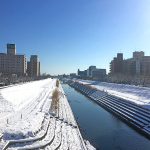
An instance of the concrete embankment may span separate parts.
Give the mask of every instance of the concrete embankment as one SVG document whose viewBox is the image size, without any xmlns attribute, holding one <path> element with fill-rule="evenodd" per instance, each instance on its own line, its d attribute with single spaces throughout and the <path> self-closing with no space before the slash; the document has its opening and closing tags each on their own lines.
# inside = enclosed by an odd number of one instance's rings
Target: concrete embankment
<svg viewBox="0 0 150 150">
<path fill-rule="evenodd" d="M 150 110 L 148 110 L 140 106 L 130 102 L 124 99 L 113 96 L 108 93 L 104 91 L 101 91 L 88 85 L 82 84 L 78 82 L 73 81 L 69 81 L 68 84 L 75 89 L 91 99 L 109 111 L 118 116 L 118 117 L 126 122 L 139 132 L 143 134 L 147 137 L 150 138 Z"/>
</svg>

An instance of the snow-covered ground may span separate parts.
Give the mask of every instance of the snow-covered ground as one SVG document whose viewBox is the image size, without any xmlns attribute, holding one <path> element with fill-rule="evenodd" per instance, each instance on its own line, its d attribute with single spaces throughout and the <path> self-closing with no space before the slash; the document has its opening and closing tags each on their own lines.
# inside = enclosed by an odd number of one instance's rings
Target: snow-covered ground
<svg viewBox="0 0 150 150">
<path fill-rule="evenodd" d="M 64 149 L 67 147 L 72 150 L 77 149 L 82 150 L 90 149 L 90 150 L 94 149 L 87 141 L 87 148 L 86 148 L 75 120 L 71 109 L 68 102 L 61 85 L 58 88 L 61 94 L 61 97 L 59 101 L 59 110 L 56 118 L 50 115 L 51 101 L 52 93 L 56 87 L 56 79 L 46 79 L 44 80 L 36 81 L 10 87 L 2 89 L 0 89 L 0 135 L 3 134 L 2 141 L 0 138 L 0 149 L 2 149 L 6 144 L 7 146 L 7 142 L 11 143 L 8 149 L 30 149 L 39 148 L 43 149 L 43 147 L 49 149 Z M 12 144 L 15 143 L 15 145 Z"/>
<path fill-rule="evenodd" d="M 85 84 L 89 84 L 91 86 L 103 91 L 106 91 L 112 95 L 123 98 L 137 104 L 149 109 L 150 109 L 150 88 L 137 86 L 131 85 L 120 84 L 112 83 L 102 82 L 86 80 L 76 80 L 79 82 Z"/>
<path fill-rule="evenodd" d="M 54 88 L 55 80 L 47 79 L 45 80 L 37 81 L 20 85 L 7 88 L 3 89 L 0 90 L 0 133 L 4 133 L 4 137 L 7 139 L 13 139 L 16 134 L 16 138 L 22 138 L 22 136 L 33 136 L 33 133 L 37 131 L 40 128 L 42 121 L 44 117 L 44 111 L 43 106 L 44 108 L 45 101 L 49 101 L 49 106 L 51 101 L 50 99 L 48 100 L 53 89 Z"/>
</svg>

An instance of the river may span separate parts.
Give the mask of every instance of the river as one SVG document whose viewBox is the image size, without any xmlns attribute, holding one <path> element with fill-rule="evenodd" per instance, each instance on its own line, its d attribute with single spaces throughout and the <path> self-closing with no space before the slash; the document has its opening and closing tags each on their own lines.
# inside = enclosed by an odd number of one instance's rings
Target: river
<svg viewBox="0 0 150 150">
<path fill-rule="evenodd" d="M 77 121 L 80 128 L 81 133 L 83 137 L 84 138 L 90 141 L 91 144 L 99 150 L 150 150 L 150 140 L 146 138 L 137 132 L 132 128 L 112 114 L 104 109 L 94 102 L 66 84 L 62 84 L 64 90 L 66 94 L 71 107 L 75 117 Z"/>
</svg>

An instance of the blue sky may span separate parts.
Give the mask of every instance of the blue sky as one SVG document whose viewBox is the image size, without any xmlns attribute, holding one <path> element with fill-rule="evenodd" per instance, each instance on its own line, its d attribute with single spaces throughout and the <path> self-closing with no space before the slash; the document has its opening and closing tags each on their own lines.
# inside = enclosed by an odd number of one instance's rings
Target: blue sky
<svg viewBox="0 0 150 150">
<path fill-rule="evenodd" d="M 131 57 L 133 51 L 143 50 L 146 55 L 150 55 L 150 0 L 0 0 L 0 52 L 6 52 L 6 43 L 16 43 L 18 53 L 24 53 L 28 58 L 32 54 L 38 54 L 41 62 L 41 71 L 53 74 L 58 74 L 76 72 L 78 68 L 85 69 L 90 65 L 95 65 L 99 68 L 105 68 L 109 71 L 109 64 L 111 60 L 116 54 L 118 52 L 123 52 L 125 58 Z"/>
</svg>

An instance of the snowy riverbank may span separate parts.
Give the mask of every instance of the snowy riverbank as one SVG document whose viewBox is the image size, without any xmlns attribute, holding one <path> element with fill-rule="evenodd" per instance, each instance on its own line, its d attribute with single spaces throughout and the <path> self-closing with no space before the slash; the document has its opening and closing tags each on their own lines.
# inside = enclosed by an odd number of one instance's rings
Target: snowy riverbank
<svg viewBox="0 0 150 150">
<path fill-rule="evenodd" d="M 102 82 L 86 80 L 77 80 L 81 83 L 85 84 L 89 84 L 89 85 L 102 91 L 106 91 L 110 94 L 118 97 L 123 98 L 130 101 L 131 102 L 135 103 L 144 107 L 150 109 L 150 88 L 137 86 L 132 85 L 120 84 L 112 83 Z"/>
<path fill-rule="evenodd" d="M 143 107 L 142 106 L 125 99 L 112 95 L 109 93 L 103 90 L 100 90 L 94 87 L 90 84 L 83 84 L 83 82 L 75 81 L 70 81 L 72 80 L 68 81 L 68 84 L 88 97 L 93 100 L 100 105 L 106 109 L 110 111 L 126 122 L 131 125 L 135 128 L 141 133 L 142 133 L 148 137 L 149 139 L 150 137 L 150 125 L 149 127 L 150 121 L 150 110 Z"/>
<path fill-rule="evenodd" d="M 0 128 L 0 132 L 3 136 L 0 142 L 0 149 L 4 148 L 5 145 L 9 149 L 36 149 L 34 148 L 56 149 L 65 150 L 69 148 L 73 150 L 76 149 L 82 150 L 87 149 L 94 149 L 90 144 L 86 145 L 81 135 L 75 120 L 70 106 L 61 86 L 59 86 L 59 91 L 63 94 L 59 101 L 59 111 L 56 117 L 51 116 L 50 110 L 52 99 L 51 100 L 53 90 L 56 88 L 56 79 L 46 79 L 43 80 L 27 83 L 20 85 L 10 87 L 0 90 L 0 122 L 1 120 Z"/>
</svg>

